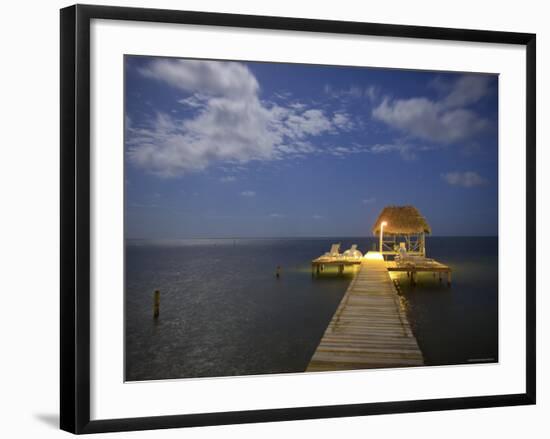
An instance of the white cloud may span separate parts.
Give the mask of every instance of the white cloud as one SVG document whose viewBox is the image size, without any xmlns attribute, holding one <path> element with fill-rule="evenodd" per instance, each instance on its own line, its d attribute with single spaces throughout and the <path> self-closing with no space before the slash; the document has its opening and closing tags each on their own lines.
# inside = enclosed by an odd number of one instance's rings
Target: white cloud
<svg viewBox="0 0 550 439">
<path fill-rule="evenodd" d="M 475 103 L 488 94 L 489 90 L 489 77 L 484 75 L 464 75 L 457 80 L 444 102 L 445 106 L 451 108 L 469 105 Z"/>
<path fill-rule="evenodd" d="M 332 146 L 326 150 L 326 153 L 338 157 L 344 157 L 353 154 L 369 153 L 372 154 L 384 154 L 396 152 L 400 154 L 401 158 L 405 160 L 413 160 L 417 158 L 417 152 L 424 151 L 433 150 L 434 146 L 422 145 L 414 145 L 397 140 L 392 143 L 388 143 L 369 145 L 363 145 L 356 143 L 352 143 L 348 145 L 344 145 Z"/>
<path fill-rule="evenodd" d="M 192 108 L 201 108 L 205 107 L 208 98 L 199 94 L 196 94 L 183 99 L 178 99 L 178 103 L 185 105 Z"/>
<path fill-rule="evenodd" d="M 396 151 L 400 151 L 402 149 L 402 145 L 389 143 L 390 144 L 376 144 L 370 147 L 369 146 L 369 151 L 375 154 L 392 152 Z"/>
<path fill-rule="evenodd" d="M 379 93 L 379 89 L 376 87 L 372 85 L 365 89 L 365 96 L 372 102 L 373 102 L 378 99 Z"/>
<path fill-rule="evenodd" d="M 287 112 L 280 126 L 281 132 L 291 138 L 302 138 L 308 135 L 317 135 L 323 132 L 330 130 L 332 126 L 330 119 L 327 118 L 322 110 L 316 109 L 310 109 L 301 113 L 295 112 Z M 285 110 L 280 107 L 279 111 L 281 115 Z"/>
<path fill-rule="evenodd" d="M 251 190 L 241 191 L 241 196 L 248 197 L 254 197 L 256 194 L 256 192 Z"/>
<path fill-rule="evenodd" d="M 377 86 L 371 85 L 365 88 L 356 85 L 352 85 L 347 88 L 335 88 L 329 84 L 325 84 L 323 90 L 325 94 L 334 99 L 346 101 L 349 101 L 353 99 L 360 99 L 364 98 L 368 99 L 371 103 L 378 100 L 380 92 L 379 88 Z"/>
<path fill-rule="evenodd" d="M 329 149 L 330 154 L 334 155 L 335 156 L 346 156 L 355 152 L 355 150 L 353 146 L 333 146 L 333 147 Z"/>
<path fill-rule="evenodd" d="M 464 109 L 455 109 L 447 110 L 438 103 L 424 98 L 414 98 L 405 100 L 398 100 L 391 102 L 386 99 L 373 111 L 373 116 L 389 125 L 398 129 L 407 134 L 419 139 L 447 144 L 467 139 L 487 126 L 487 122 L 472 111 Z"/>
<path fill-rule="evenodd" d="M 344 131 L 349 131 L 353 129 L 354 128 L 354 124 L 351 120 L 351 119 L 350 115 L 344 112 L 338 112 L 334 114 L 332 121 L 333 125 L 338 128 Z"/>
<path fill-rule="evenodd" d="M 436 76 L 435 78 L 428 83 L 428 87 L 436 91 L 441 94 L 448 94 L 452 87 L 452 83 L 448 80 L 444 80 L 441 76 Z"/>
<path fill-rule="evenodd" d="M 259 85 L 253 74 L 243 65 L 239 63 L 176 59 L 159 59 L 154 60 L 139 71 L 143 76 L 165 82 L 184 91 L 193 93 L 197 92 L 215 96 L 230 96 L 238 98 L 245 96 L 255 96 L 259 89 Z"/>
<path fill-rule="evenodd" d="M 436 143 L 449 144 L 465 140 L 480 132 L 488 126 L 488 122 L 473 111 L 464 107 L 476 102 L 489 92 L 487 76 L 463 76 L 454 83 L 446 97 L 440 100 L 432 100 L 421 97 L 406 99 L 393 99 L 386 98 L 372 112 L 373 117 L 391 126 L 412 137 Z"/>
<path fill-rule="evenodd" d="M 367 148 L 369 152 L 375 154 L 381 154 L 393 152 L 398 152 L 403 160 L 413 160 L 417 158 L 416 151 L 423 148 L 416 148 L 409 144 L 398 142 L 393 143 L 383 144 L 376 144 Z"/>
<path fill-rule="evenodd" d="M 376 198 L 372 197 L 364 199 L 362 201 L 363 204 L 371 204 L 375 202 L 376 200 Z"/>
<path fill-rule="evenodd" d="M 371 150 L 372 146 L 366 146 L 358 144 L 354 142 L 350 144 L 342 145 L 332 146 L 326 149 L 326 153 L 336 156 L 342 157 L 347 155 L 363 153 L 368 153 L 372 152 Z"/>
<path fill-rule="evenodd" d="M 236 181 L 236 177 L 229 175 L 231 176 L 225 176 L 220 178 L 220 182 L 225 183 L 230 183 Z"/>
<path fill-rule="evenodd" d="M 320 220 L 324 218 L 323 216 L 318 214 L 314 214 L 313 216 L 312 214 L 312 219 L 316 220 Z"/>
<path fill-rule="evenodd" d="M 448 184 L 455 186 L 462 186 L 460 187 L 470 188 L 487 184 L 487 180 L 485 179 L 475 172 L 471 171 L 465 172 L 449 172 L 440 175 Z"/>
<path fill-rule="evenodd" d="M 303 110 L 307 107 L 306 104 L 299 102 L 295 102 L 288 105 L 289 107 L 294 109 L 297 110 Z"/>
<path fill-rule="evenodd" d="M 286 216 L 286 215 L 279 213 L 272 213 L 268 215 L 270 216 L 268 217 L 273 218 L 277 218 L 277 219 L 281 218 L 285 218 Z"/>
<path fill-rule="evenodd" d="M 284 91 L 282 92 L 276 92 L 274 93 L 274 97 L 281 100 L 285 100 L 285 101 L 291 98 L 293 94 L 288 91 Z"/>
<path fill-rule="evenodd" d="M 169 114 L 158 112 L 153 120 L 145 126 L 137 127 L 133 125 L 127 127 L 128 155 L 133 164 L 149 172 L 166 177 L 181 175 L 190 172 L 204 169 L 214 163 L 242 164 L 255 160 L 272 160 L 291 155 L 301 155 L 313 152 L 313 148 L 308 138 L 343 127 L 345 122 L 341 115 L 332 117 L 320 109 L 303 107 L 299 105 L 285 106 L 262 102 L 259 97 L 260 86 L 252 73 L 244 64 L 229 62 L 158 59 L 139 71 L 146 77 L 165 83 L 189 95 L 177 101 L 198 111 L 194 116 L 183 120 Z"/>
<path fill-rule="evenodd" d="M 348 88 L 342 89 L 334 88 L 329 84 L 324 85 L 324 93 L 335 99 L 349 99 L 351 98 L 356 99 L 360 98 L 364 96 L 364 92 L 362 88 L 356 85 L 352 85 Z"/>
</svg>

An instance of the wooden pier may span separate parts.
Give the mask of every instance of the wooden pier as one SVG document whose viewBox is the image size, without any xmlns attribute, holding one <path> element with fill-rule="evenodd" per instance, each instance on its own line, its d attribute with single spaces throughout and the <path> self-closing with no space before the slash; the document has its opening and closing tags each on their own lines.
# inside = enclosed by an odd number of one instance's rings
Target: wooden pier
<svg viewBox="0 0 550 439">
<path fill-rule="evenodd" d="M 359 271 L 350 284 L 305 371 L 328 371 L 376 368 L 420 366 L 424 364 L 423 357 L 413 334 L 382 255 L 370 251 L 365 257 L 349 265 L 360 265 Z M 319 267 L 322 261 L 316 260 L 312 262 L 312 267 Z M 340 262 L 339 266 L 346 266 Z"/>
<path fill-rule="evenodd" d="M 338 268 L 338 273 L 343 273 L 345 267 L 357 266 L 361 264 L 362 258 L 357 258 L 335 257 L 330 257 L 322 256 L 317 258 L 312 261 L 312 274 L 319 274 L 324 271 L 325 267 L 329 267 L 334 266 Z"/>
<path fill-rule="evenodd" d="M 416 285 L 417 281 L 417 274 L 423 272 L 432 273 L 434 278 L 438 276 L 440 283 L 442 280 L 442 275 L 446 276 L 447 283 L 450 287 L 452 279 L 452 271 L 450 267 L 437 261 L 428 258 L 424 258 L 412 263 L 398 263 L 394 260 L 385 260 L 387 270 L 391 272 L 406 272 L 412 284 Z M 362 265 L 364 258 L 347 258 L 342 256 L 336 257 L 321 256 L 313 260 L 311 264 L 312 274 L 318 275 L 324 271 L 325 267 L 337 267 L 340 274 L 343 273 L 346 267 L 352 267 Z M 373 254 L 377 252 L 369 252 Z"/>
<path fill-rule="evenodd" d="M 442 275 L 445 274 L 447 279 L 447 283 L 450 287 L 452 279 L 452 271 L 450 267 L 434 260 L 427 260 L 423 262 L 411 264 L 398 264 L 394 261 L 386 261 L 386 267 L 389 272 L 406 272 L 410 280 L 411 284 L 416 285 L 417 281 L 417 273 L 424 272 L 432 273 L 434 278 L 438 275 L 440 283 L 442 280 Z"/>
</svg>

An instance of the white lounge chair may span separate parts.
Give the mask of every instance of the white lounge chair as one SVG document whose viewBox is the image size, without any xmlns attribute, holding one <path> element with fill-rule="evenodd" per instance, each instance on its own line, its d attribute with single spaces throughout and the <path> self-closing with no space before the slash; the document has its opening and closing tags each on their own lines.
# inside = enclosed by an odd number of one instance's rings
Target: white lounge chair
<svg viewBox="0 0 550 439">
<path fill-rule="evenodd" d="M 398 251 L 399 253 L 395 258 L 395 262 L 399 265 L 417 265 L 430 264 L 434 262 L 433 259 L 418 255 L 409 255 L 403 243 L 401 243 Z"/>
<path fill-rule="evenodd" d="M 357 246 L 358 245 L 354 244 L 349 248 L 351 249 L 346 250 L 343 254 L 344 257 L 352 259 L 357 259 L 362 257 L 363 255 L 358 249 L 357 251 Z"/>
<path fill-rule="evenodd" d="M 338 243 L 336 244 L 332 244 L 330 251 L 324 254 L 323 257 L 338 257 L 343 256 L 339 253 L 340 245 L 342 244 Z"/>
</svg>

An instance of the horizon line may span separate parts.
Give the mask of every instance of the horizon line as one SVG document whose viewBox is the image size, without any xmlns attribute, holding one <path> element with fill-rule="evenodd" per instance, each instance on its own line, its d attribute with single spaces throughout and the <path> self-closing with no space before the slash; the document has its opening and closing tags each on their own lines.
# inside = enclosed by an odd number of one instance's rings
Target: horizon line
<svg viewBox="0 0 550 439">
<path fill-rule="evenodd" d="M 188 237 L 166 238 L 133 238 L 125 237 L 124 240 L 134 241 L 143 240 L 155 240 L 159 241 L 182 240 L 194 240 L 215 239 L 219 240 L 224 239 L 229 240 L 242 239 L 324 239 L 335 238 L 344 239 L 351 238 L 358 239 L 373 238 L 378 239 L 377 235 L 366 236 L 364 235 L 351 235 L 347 236 L 341 235 L 324 235 L 320 236 L 262 236 L 246 237 L 242 236 L 226 237 Z M 434 237 L 435 238 L 443 237 L 450 238 L 474 238 L 493 237 L 498 238 L 498 235 L 427 235 L 426 238 Z"/>
</svg>

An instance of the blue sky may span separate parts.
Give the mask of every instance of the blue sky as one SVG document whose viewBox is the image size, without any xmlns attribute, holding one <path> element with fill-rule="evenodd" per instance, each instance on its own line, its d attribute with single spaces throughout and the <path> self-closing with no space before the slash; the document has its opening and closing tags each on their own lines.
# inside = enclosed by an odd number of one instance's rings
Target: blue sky
<svg viewBox="0 0 550 439">
<path fill-rule="evenodd" d="M 370 236 L 372 225 L 384 205 L 414 204 L 424 214 L 436 235 L 498 235 L 498 77 L 494 75 L 412 71 L 391 69 L 246 62 L 232 62 L 125 56 L 125 164 L 126 238 L 156 239 L 238 237 Z"/>
</svg>

